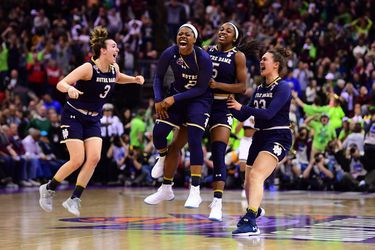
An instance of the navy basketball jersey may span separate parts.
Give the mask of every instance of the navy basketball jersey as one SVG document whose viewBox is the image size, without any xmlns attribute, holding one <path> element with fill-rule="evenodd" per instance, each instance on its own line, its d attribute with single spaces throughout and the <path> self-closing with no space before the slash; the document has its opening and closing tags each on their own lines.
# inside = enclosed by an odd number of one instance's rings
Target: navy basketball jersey
<svg viewBox="0 0 375 250">
<path fill-rule="evenodd" d="M 170 65 L 174 74 L 175 80 L 172 84 L 175 89 L 179 92 L 183 92 L 195 86 L 197 82 L 199 69 L 198 65 L 197 56 L 197 48 L 195 47 L 190 55 L 184 56 L 180 55 L 178 51 L 177 45 L 174 49 L 173 57 L 171 61 Z"/>
<path fill-rule="evenodd" d="M 211 58 L 213 66 L 213 77 L 217 82 L 230 83 L 236 83 L 236 74 L 235 55 L 238 50 L 234 47 L 226 51 L 219 51 L 216 46 L 210 46 L 207 51 Z M 218 89 L 214 89 L 214 93 L 226 94 L 228 92 Z"/>
<path fill-rule="evenodd" d="M 291 90 L 287 82 L 284 81 L 279 77 L 272 82 L 266 86 L 262 84 L 257 87 L 249 106 L 259 110 L 253 114 L 255 118 L 255 128 L 260 129 L 273 128 L 271 127 L 290 126 L 289 113 L 291 98 Z M 261 110 L 258 109 L 267 109 L 267 113 Z"/>
<path fill-rule="evenodd" d="M 154 81 L 154 90 L 155 100 L 158 102 L 163 99 L 161 88 L 166 69 L 170 66 L 174 76 L 174 80 L 171 84 L 171 92 L 174 96 L 176 101 L 188 99 L 194 97 L 201 96 L 205 94 L 211 95 L 211 91 L 208 87 L 208 83 L 212 76 L 212 63 L 209 56 L 206 51 L 194 45 L 193 53 L 183 57 L 179 52 L 178 46 L 174 45 L 166 49 L 162 54 L 159 60 L 157 72 Z"/>
<path fill-rule="evenodd" d="M 111 65 L 108 72 L 101 72 L 100 70 L 93 60 L 92 58 L 89 62 L 92 66 L 93 70 L 92 78 L 89 80 L 80 80 L 76 82 L 75 88 L 84 93 L 77 99 L 68 98 L 68 102 L 76 108 L 82 109 L 94 112 L 101 112 L 103 106 L 108 100 L 110 96 L 113 91 L 116 79 L 116 72 L 115 67 Z"/>
</svg>

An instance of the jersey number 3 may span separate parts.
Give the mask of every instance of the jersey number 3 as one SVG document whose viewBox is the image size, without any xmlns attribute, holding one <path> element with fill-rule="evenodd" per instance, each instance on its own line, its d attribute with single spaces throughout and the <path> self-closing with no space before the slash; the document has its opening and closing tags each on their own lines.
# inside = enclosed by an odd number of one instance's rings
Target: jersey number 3
<svg viewBox="0 0 375 250">
<path fill-rule="evenodd" d="M 104 88 L 104 92 L 99 95 L 99 97 L 104 99 L 108 94 L 111 88 L 111 86 L 110 85 L 106 85 Z"/>
</svg>

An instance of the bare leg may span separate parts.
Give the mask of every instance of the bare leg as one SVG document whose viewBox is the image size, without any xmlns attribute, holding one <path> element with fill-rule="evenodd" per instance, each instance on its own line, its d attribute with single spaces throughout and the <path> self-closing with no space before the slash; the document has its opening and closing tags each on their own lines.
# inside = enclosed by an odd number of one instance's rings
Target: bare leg
<svg viewBox="0 0 375 250">
<path fill-rule="evenodd" d="M 264 152 L 260 152 L 257 157 L 250 171 L 248 171 L 246 180 L 248 183 L 248 208 L 256 212 L 260 206 L 262 200 L 263 194 L 263 188 L 264 182 L 268 176 L 270 176 L 276 167 L 277 165 L 277 159 L 273 156 L 268 153 Z"/>
<path fill-rule="evenodd" d="M 85 158 L 85 154 L 84 143 L 80 140 L 70 140 L 66 142 L 66 146 L 67 146 L 69 152 L 70 158 L 65 164 L 61 166 L 53 178 L 59 182 L 61 182 L 77 169 L 82 166 L 83 163 Z"/>
<path fill-rule="evenodd" d="M 92 138 L 92 139 L 85 141 L 86 160 L 78 176 L 77 181 L 77 185 L 79 185 L 83 187 L 86 187 L 93 174 L 98 163 L 100 159 L 101 152 L 102 146 L 102 142 L 101 138 Z"/>
</svg>

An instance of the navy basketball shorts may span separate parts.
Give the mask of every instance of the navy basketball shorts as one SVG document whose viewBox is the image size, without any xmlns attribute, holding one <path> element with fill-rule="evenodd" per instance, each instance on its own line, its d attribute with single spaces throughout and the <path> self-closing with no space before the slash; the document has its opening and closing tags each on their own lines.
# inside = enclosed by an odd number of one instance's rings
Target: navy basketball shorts
<svg viewBox="0 0 375 250">
<path fill-rule="evenodd" d="M 91 138 L 96 137 L 101 138 L 100 119 L 100 115 L 94 116 L 87 115 L 83 114 L 76 110 L 66 105 L 63 110 L 61 118 L 61 130 L 63 139 L 60 143 L 64 143 L 69 140 L 80 140 L 84 141 Z"/>
<path fill-rule="evenodd" d="M 176 102 L 169 108 L 167 112 L 168 112 L 169 118 L 165 119 L 157 119 L 157 121 L 165 123 L 171 125 L 171 126 L 179 129 L 181 125 L 188 126 L 195 126 L 200 128 L 204 131 L 207 126 L 210 115 L 209 114 L 211 110 L 212 98 L 206 97 L 199 97 L 201 98 L 196 98 L 185 101 L 180 102 Z"/>
<path fill-rule="evenodd" d="M 186 121 L 185 125 L 190 126 L 194 126 L 199 128 L 205 131 L 209 121 L 212 103 L 212 98 L 210 97 L 198 97 L 200 98 L 195 98 L 186 103 L 186 114 L 185 112 Z"/>
<path fill-rule="evenodd" d="M 179 129 L 182 124 L 185 123 L 186 119 L 186 110 L 185 101 L 181 101 L 183 102 L 175 102 L 167 111 L 169 117 L 165 119 L 157 119 L 157 122 L 162 122 L 167 124 L 175 128 Z"/>
<path fill-rule="evenodd" d="M 253 137 L 253 140 L 249 150 L 247 161 L 247 165 L 252 166 L 256 158 L 261 151 L 266 152 L 273 156 L 280 162 L 287 154 L 291 146 L 292 142 L 292 135 L 290 129 L 279 129 L 277 130 L 268 130 L 256 131 Z"/>
<path fill-rule="evenodd" d="M 216 127 L 221 126 L 227 127 L 227 128 L 231 130 L 233 121 L 233 117 L 228 108 L 227 107 L 226 100 L 214 100 L 212 106 L 210 115 L 209 124 L 210 130 L 211 130 Z"/>
</svg>

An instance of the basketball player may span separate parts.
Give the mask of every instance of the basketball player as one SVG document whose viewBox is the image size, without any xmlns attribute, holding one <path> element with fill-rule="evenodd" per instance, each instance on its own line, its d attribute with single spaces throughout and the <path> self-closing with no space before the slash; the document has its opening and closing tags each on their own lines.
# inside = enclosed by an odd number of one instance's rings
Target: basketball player
<svg viewBox="0 0 375 250">
<path fill-rule="evenodd" d="M 119 50 L 114 40 L 108 38 L 108 34 L 106 29 L 101 27 L 97 27 L 92 31 L 90 44 L 95 56 L 90 61 L 85 63 L 74 70 L 57 84 L 57 89 L 64 93 L 68 93 L 69 97 L 63 111 L 61 122 L 61 126 L 63 139 L 62 143 L 66 143 L 69 152 L 70 158 L 58 171 L 50 182 L 39 187 L 40 197 L 39 203 L 43 210 L 50 213 L 53 209 L 53 199 L 57 186 L 74 171 L 82 166 L 77 179 L 76 186 L 71 196 L 62 204 L 68 211 L 76 216 L 80 216 L 80 197 L 91 177 L 100 158 L 102 145 L 100 121 L 103 104 L 107 102 L 114 87 L 115 83 L 123 84 L 132 83 L 143 84 L 145 79 L 141 76 L 132 77 L 119 72 L 119 67 L 116 63 L 116 58 L 118 54 Z"/>
<path fill-rule="evenodd" d="M 173 128 L 178 130 L 176 138 L 187 138 L 190 152 L 190 166 L 192 181 L 189 196 L 184 207 L 193 208 L 198 207 L 201 202 L 200 191 L 200 179 L 203 160 L 203 154 L 201 141 L 207 125 L 213 99 L 212 92 L 208 85 L 212 75 L 212 63 L 208 53 L 199 47 L 194 45 L 198 37 L 198 33 L 195 27 L 190 24 L 184 24 L 179 29 L 176 40 L 177 44 L 170 47 L 165 50 L 160 57 L 157 72 L 154 81 L 155 109 L 159 117 L 156 121 L 153 132 L 154 144 L 160 155 L 159 159 L 152 171 L 152 176 L 155 178 L 162 176 L 165 158 L 168 152 L 167 141 L 167 136 Z M 157 192 L 145 198 L 144 202 L 148 204 L 157 204 L 163 200 L 172 200 L 174 196 L 172 189 L 172 182 L 174 174 L 174 169 L 164 173 L 163 183 Z M 169 90 L 168 97 L 163 100 L 162 85 L 164 76 L 169 66 L 171 66 L 175 79 Z M 182 129 L 183 122 L 187 127 Z"/>
<path fill-rule="evenodd" d="M 248 206 L 246 214 L 241 218 L 238 224 L 238 228 L 231 233 L 234 235 L 258 235 L 260 232 L 256 223 L 256 219 L 262 198 L 263 194 L 263 185 L 266 178 L 273 172 L 277 165 L 286 155 L 292 143 L 292 136 L 290 128 L 289 112 L 291 97 L 291 90 L 289 86 L 285 81 L 281 80 L 280 73 L 283 72 L 286 66 L 286 59 L 291 53 L 284 48 L 276 48 L 270 50 L 264 54 L 261 60 L 260 65 L 261 76 L 265 77 L 265 82 L 256 88 L 252 99 L 249 106 L 240 105 L 234 98 L 229 98 L 227 106 L 231 109 L 233 116 L 242 122 L 253 115 L 256 121 L 255 125 L 256 131 L 253 137 L 253 141 L 248 154 L 245 182 L 245 186 L 248 196 Z"/>
</svg>

